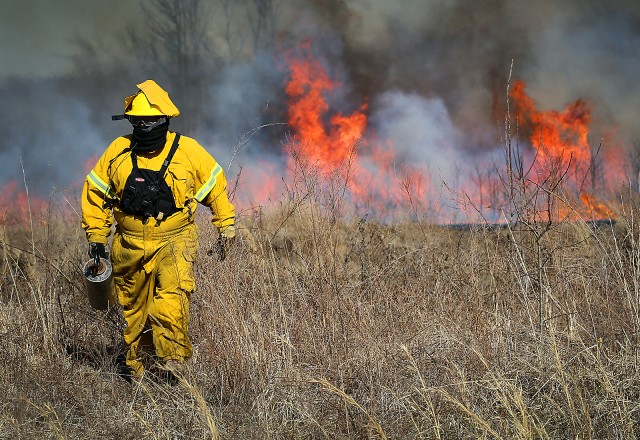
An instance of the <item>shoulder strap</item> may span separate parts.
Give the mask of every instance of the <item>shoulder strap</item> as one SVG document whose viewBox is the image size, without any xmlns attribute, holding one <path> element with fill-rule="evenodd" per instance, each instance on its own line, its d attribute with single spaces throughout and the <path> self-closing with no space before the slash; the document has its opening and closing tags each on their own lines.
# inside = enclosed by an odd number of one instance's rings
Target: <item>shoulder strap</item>
<svg viewBox="0 0 640 440">
<path fill-rule="evenodd" d="M 177 149 L 180 137 L 180 133 L 176 133 L 172 146 L 167 157 L 163 163 L 162 168 L 158 171 L 158 175 L 162 178 L 164 178 L 164 175 Z"/>
<path fill-rule="evenodd" d="M 135 145 L 132 137 L 130 141 L 130 146 L 121 153 L 121 154 L 127 151 L 127 150 L 131 152 L 130 155 L 132 160 L 132 164 L 133 170 L 138 170 L 137 156 L 134 150 Z"/>
<path fill-rule="evenodd" d="M 130 156 L 131 156 L 133 169 L 136 170 L 138 169 L 137 157 L 136 153 L 132 150 Z"/>
</svg>

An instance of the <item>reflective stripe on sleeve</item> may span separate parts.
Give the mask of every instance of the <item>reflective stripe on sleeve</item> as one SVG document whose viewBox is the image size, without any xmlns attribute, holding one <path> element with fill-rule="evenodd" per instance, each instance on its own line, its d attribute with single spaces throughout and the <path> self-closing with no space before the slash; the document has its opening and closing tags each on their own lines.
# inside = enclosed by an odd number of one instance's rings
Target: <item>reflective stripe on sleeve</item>
<svg viewBox="0 0 640 440">
<path fill-rule="evenodd" d="M 92 170 L 87 177 L 88 181 L 98 188 L 105 196 L 109 197 L 113 197 L 114 195 L 109 186 Z"/>
<path fill-rule="evenodd" d="M 202 202 L 203 199 L 208 195 L 211 190 L 215 185 L 218 176 L 222 171 L 222 167 L 218 164 L 212 171 L 209 178 L 205 183 L 200 189 L 195 196 L 195 198 L 198 202 Z"/>
</svg>

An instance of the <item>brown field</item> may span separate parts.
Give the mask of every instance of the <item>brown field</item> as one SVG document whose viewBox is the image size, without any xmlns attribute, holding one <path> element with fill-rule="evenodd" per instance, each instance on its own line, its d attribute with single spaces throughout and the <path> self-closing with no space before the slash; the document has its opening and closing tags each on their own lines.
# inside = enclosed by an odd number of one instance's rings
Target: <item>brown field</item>
<svg viewBox="0 0 640 440">
<path fill-rule="evenodd" d="M 86 299 L 80 267 L 86 256 L 86 241 L 77 221 L 68 222 L 51 213 L 23 228 L 4 226 L 1 234 L 0 305 L 0 396 L 0 438 L 218 438 L 249 439 L 304 438 L 373 438 L 632 439 L 640 434 L 639 366 L 640 248 L 635 201 L 628 201 L 615 224 L 595 228 L 580 222 L 554 223 L 538 243 L 526 228 L 453 231 L 424 222 L 383 224 L 333 215 L 337 210 L 309 197 L 302 202 L 284 202 L 272 212 L 243 216 L 243 233 L 223 263 L 208 255 L 213 228 L 199 217 L 201 241 L 196 269 L 198 288 L 192 299 L 191 333 L 195 354 L 181 383 L 172 386 L 149 377 L 131 385 L 117 374 L 117 359 L 122 350 L 118 312 L 92 311 Z"/>
</svg>

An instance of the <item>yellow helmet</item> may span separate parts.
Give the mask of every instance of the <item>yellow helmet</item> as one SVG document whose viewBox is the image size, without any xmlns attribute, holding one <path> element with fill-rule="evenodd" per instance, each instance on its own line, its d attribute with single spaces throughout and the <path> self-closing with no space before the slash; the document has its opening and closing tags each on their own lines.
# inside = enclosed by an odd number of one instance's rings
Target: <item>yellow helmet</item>
<svg viewBox="0 0 640 440">
<path fill-rule="evenodd" d="M 148 80 L 137 85 L 140 90 L 137 94 L 129 96 L 125 99 L 125 103 L 124 114 L 130 116 L 161 116 L 174 117 L 178 116 L 180 112 L 170 99 L 168 93 L 152 80 Z"/>
<path fill-rule="evenodd" d="M 140 92 L 134 96 L 130 103 L 127 110 L 126 108 L 124 113 L 129 116 L 166 116 L 157 106 L 150 103 L 146 96 L 143 92 Z"/>
</svg>

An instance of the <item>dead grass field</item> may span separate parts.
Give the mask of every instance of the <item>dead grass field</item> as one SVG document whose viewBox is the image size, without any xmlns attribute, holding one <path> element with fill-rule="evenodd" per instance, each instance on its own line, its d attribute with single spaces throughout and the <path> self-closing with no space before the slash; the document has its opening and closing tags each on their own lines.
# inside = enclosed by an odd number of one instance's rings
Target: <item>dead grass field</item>
<svg viewBox="0 0 640 440">
<path fill-rule="evenodd" d="M 614 224 L 594 228 L 584 223 L 558 223 L 542 238 L 542 268 L 537 264 L 535 244 L 526 231 L 505 229 L 449 230 L 422 222 L 385 224 L 336 216 L 324 204 L 289 202 L 259 216 L 243 216 L 244 232 L 223 263 L 208 255 L 212 230 L 204 218 L 199 218 L 201 239 L 196 271 L 198 290 L 192 299 L 191 334 L 195 352 L 183 381 L 173 386 L 149 379 L 130 385 L 117 374 L 117 358 L 122 352 L 119 313 L 93 311 L 86 300 L 80 268 L 86 257 L 86 241 L 78 225 L 51 214 L 34 222 L 33 227 L 3 227 L 0 248 L 0 396 L 0 438 L 218 438 L 240 439 L 319 438 L 476 439 L 632 439 L 640 435 L 639 365 L 640 249 L 636 210 L 630 204 Z M 543 326 L 539 326 L 539 288 L 545 291 Z"/>
</svg>

